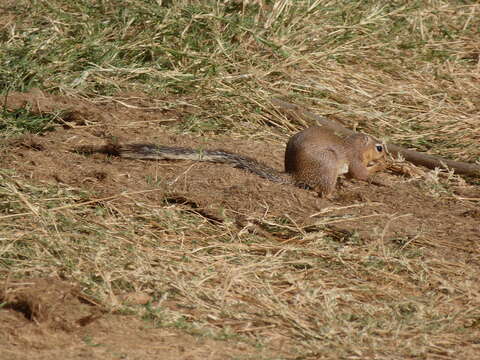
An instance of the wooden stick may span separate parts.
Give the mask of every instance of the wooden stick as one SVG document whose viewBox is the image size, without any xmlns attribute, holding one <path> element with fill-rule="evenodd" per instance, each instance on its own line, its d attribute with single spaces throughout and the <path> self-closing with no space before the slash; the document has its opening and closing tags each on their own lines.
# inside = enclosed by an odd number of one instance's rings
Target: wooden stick
<svg viewBox="0 0 480 360">
<path fill-rule="evenodd" d="M 406 149 L 397 145 L 388 143 L 386 145 L 389 152 L 395 155 L 401 154 L 402 157 L 414 164 L 424 166 L 431 169 L 440 168 L 454 169 L 456 173 L 461 174 L 480 177 L 480 165 L 462 162 L 446 159 L 436 156 L 430 155 L 413 150 Z M 336 122 L 314 113 L 298 105 L 293 104 L 274 98 L 271 103 L 278 108 L 296 116 L 299 116 L 311 125 L 320 125 L 328 128 L 343 135 L 351 135 L 353 131 Z"/>
</svg>

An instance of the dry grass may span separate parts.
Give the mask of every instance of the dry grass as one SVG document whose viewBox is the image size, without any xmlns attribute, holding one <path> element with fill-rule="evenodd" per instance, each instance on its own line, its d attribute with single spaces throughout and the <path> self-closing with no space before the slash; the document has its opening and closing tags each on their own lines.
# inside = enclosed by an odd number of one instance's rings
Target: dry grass
<svg viewBox="0 0 480 360">
<path fill-rule="evenodd" d="M 386 242 L 379 233 L 376 242 L 364 241 L 353 233 L 330 233 L 323 227 L 300 227 L 273 219 L 263 219 L 272 233 L 284 232 L 289 240 L 283 243 L 261 236 L 247 227 L 240 229 L 228 221 L 215 222 L 180 204 L 153 204 L 142 200 L 138 193 L 124 193 L 115 198 L 95 202 L 77 190 L 50 186 L 35 187 L 4 173 L 2 177 L 2 207 L 12 214 L 2 216 L 4 238 L 1 249 L 2 273 L 17 278 L 47 274 L 75 280 L 100 303 L 119 313 L 136 313 L 158 326 L 172 326 L 200 336 L 262 344 L 280 343 L 291 351 L 302 353 L 302 358 L 318 357 L 335 358 L 365 357 L 396 358 L 434 356 L 445 357 L 462 356 L 458 343 L 473 344 L 470 350 L 464 349 L 466 357 L 473 349 L 479 332 L 475 331 L 480 314 L 478 308 L 478 269 L 463 260 L 450 262 L 425 256 L 425 248 L 443 246 L 421 237 Z M 121 304 L 117 294 L 140 291 L 153 295 L 155 301 L 145 308 Z M 336 223 L 335 211 L 334 206 L 323 214 L 322 224 Z"/>
<path fill-rule="evenodd" d="M 93 103 L 110 102 L 157 111 L 184 108 L 184 121 L 167 126 L 178 133 L 225 134 L 279 143 L 301 126 L 279 113 L 270 102 L 272 96 L 307 105 L 317 113 L 338 119 L 353 127 L 407 146 L 456 159 L 480 163 L 480 69 L 479 46 L 480 6 L 473 1 L 401 1 L 382 3 L 375 1 L 190 1 L 156 2 L 132 1 L 77 2 L 56 0 L 47 2 L 1 1 L 0 31 L 0 87 L 5 93 L 39 87 L 45 91 L 89 99 Z M 324 226 L 301 227 L 287 218 L 256 218 L 239 228 L 234 219 L 213 220 L 183 204 L 146 202 L 144 193 L 121 193 L 116 197 L 98 200 L 96 195 L 80 189 L 29 181 L 21 174 L 3 169 L 0 180 L 0 279 L 52 275 L 77 281 L 85 292 L 116 313 L 135 313 L 158 326 L 173 326 L 193 334 L 282 348 L 295 359 L 332 358 L 426 359 L 473 358 L 479 351 L 480 300 L 478 250 L 472 244 L 472 258 L 448 261 L 433 257 L 426 249 L 450 246 L 421 235 L 388 243 L 379 232 L 368 242 L 354 234 L 329 233 Z M 116 294 L 135 291 L 150 293 L 155 301 L 147 306 L 122 305 Z M 284 232 L 287 242 L 277 242 L 268 234 Z M 334 224 L 340 218 L 333 216 L 322 218 L 322 225 Z M 372 216 L 393 216 L 375 212 L 375 204 L 369 204 Z M 264 234 L 254 224 L 263 223 Z"/>
<path fill-rule="evenodd" d="M 120 95 L 125 90 L 151 93 L 155 99 L 149 99 L 147 107 L 154 109 L 173 108 L 187 104 L 193 108 L 192 120 L 196 125 L 186 124 L 182 131 L 241 133 L 265 138 L 267 131 L 275 138 L 296 128 L 276 112 L 268 100 L 273 96 L 279 96 L 309 105 L 319 113 L 340 118 L 348 124 L 404 144 L 452 157 L 473 161 L 479 160 L 479 90 L 478 5 L 473 2 L 400 2 L 393 4 L 380 4 L 375 1 L 354 2 L 284 1 L 275 3 L 226 1 L 215 4 L 182 1 L 160 6 L 137 1 L 110 1 L 97 6 L 87 2 L 22 3 L 5 8 L 11 15 L 3 26 L 3 72 L 0 83 L 5 89 L 22 90 L 38 85 L 49 91 L 92 97 L 94 101 L 135 101 L 136 97 Z M 28 10 L 32 15 L 21 20 L 14 15 Z"/>
</svg>

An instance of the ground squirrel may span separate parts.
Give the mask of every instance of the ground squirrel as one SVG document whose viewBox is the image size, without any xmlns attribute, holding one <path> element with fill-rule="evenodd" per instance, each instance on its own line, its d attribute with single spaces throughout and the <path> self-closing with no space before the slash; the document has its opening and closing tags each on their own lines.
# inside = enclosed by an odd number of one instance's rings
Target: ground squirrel
<svg viewBox="0 0 480 360">
<path fill-rule="evenodd" d="M 103 153 L 130 159 L 159 160 L 188 160 L 224 163 L 253 173 L 261 177 L 277 183 L 292 184 L 305 188 L 313 189 L 321 196 L 329 196 L 334 190 L 338 176 L 344 174 L 365 181 L 371 173 L 378 171 L 382 167 L 380 163 L 367 167 L 371 162 L 379 160 L 385 157 L 384 145 L 376 143 L 372 138 L 364 134 L 356 133 L 345 138 L 341 138 L 325 128 L 315 126 L 306 129 L 292 136 L 288 141 L 285 153 L 285 173 L 280 172 L 249 157 L 221 150 L 196 150 L 188 148 L 164 146 L 152 144 L 109 144 L 101 146 L 82 146 L 75 148 L 78 153 Z"/>
<path fill-rule="evenodd" d="M 305 185 L 312 188 L 322 196 L 330 195 L 334 190 L 339 175 L 346 174 L 350 177 L 365 181 L 373 173 L 380 170 L 384 165 L 377 161 L 385 157 L 385 150 L 383 145 L 375 142 L 370 136 L 360 133 L 355 133 L 345 138 L 341 138 L 330 131 L 318 126 L 314 126 L 306 129 L 292 136 L 288 141 L 285 153 L 285 171 L 291 175 L 295 184 L 300 185 Z M 370 162 L 378 163 L 369 167 Z"/>
</svg>

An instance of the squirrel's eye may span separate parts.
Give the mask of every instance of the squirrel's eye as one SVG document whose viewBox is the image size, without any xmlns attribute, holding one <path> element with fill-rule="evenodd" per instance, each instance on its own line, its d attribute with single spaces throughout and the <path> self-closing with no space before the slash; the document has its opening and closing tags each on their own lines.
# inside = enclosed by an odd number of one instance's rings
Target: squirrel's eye
<svg viewBox="0 0 480 360">
<path fill-rule="evenodd" d="M 380 152 L 384 151 L 383 150 L 383 145 L 378 144 L 375 146 L 377 151 Z"/>
</svg>

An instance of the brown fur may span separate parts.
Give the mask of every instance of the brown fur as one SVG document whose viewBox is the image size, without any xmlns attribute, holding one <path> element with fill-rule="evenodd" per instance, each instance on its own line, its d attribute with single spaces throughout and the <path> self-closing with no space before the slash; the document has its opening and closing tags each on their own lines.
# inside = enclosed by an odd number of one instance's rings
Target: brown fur
<svg viewBox="0 0 480 360">
<path fill-rule="evenodd" d="M 322 196 L 328 196 L 334 191 L 338 176 L 345 173 L 350 177 L 362 180 L 366 180 L 371 173 L 379 170 L 381 165 L 377 164 L 369 168 L 367 164 L 385 157 L 384 147 L 380 144 L 376 144 L 369 136 L 359 133 L 354 134 L 344 139 L 321 127 L 316 126 L 308 128 L 292 136 L 288 142 L 285 154 L 285 171 L 292 175 L 293 180 L 298 184 L 312 188 Z"/>
</svg>

